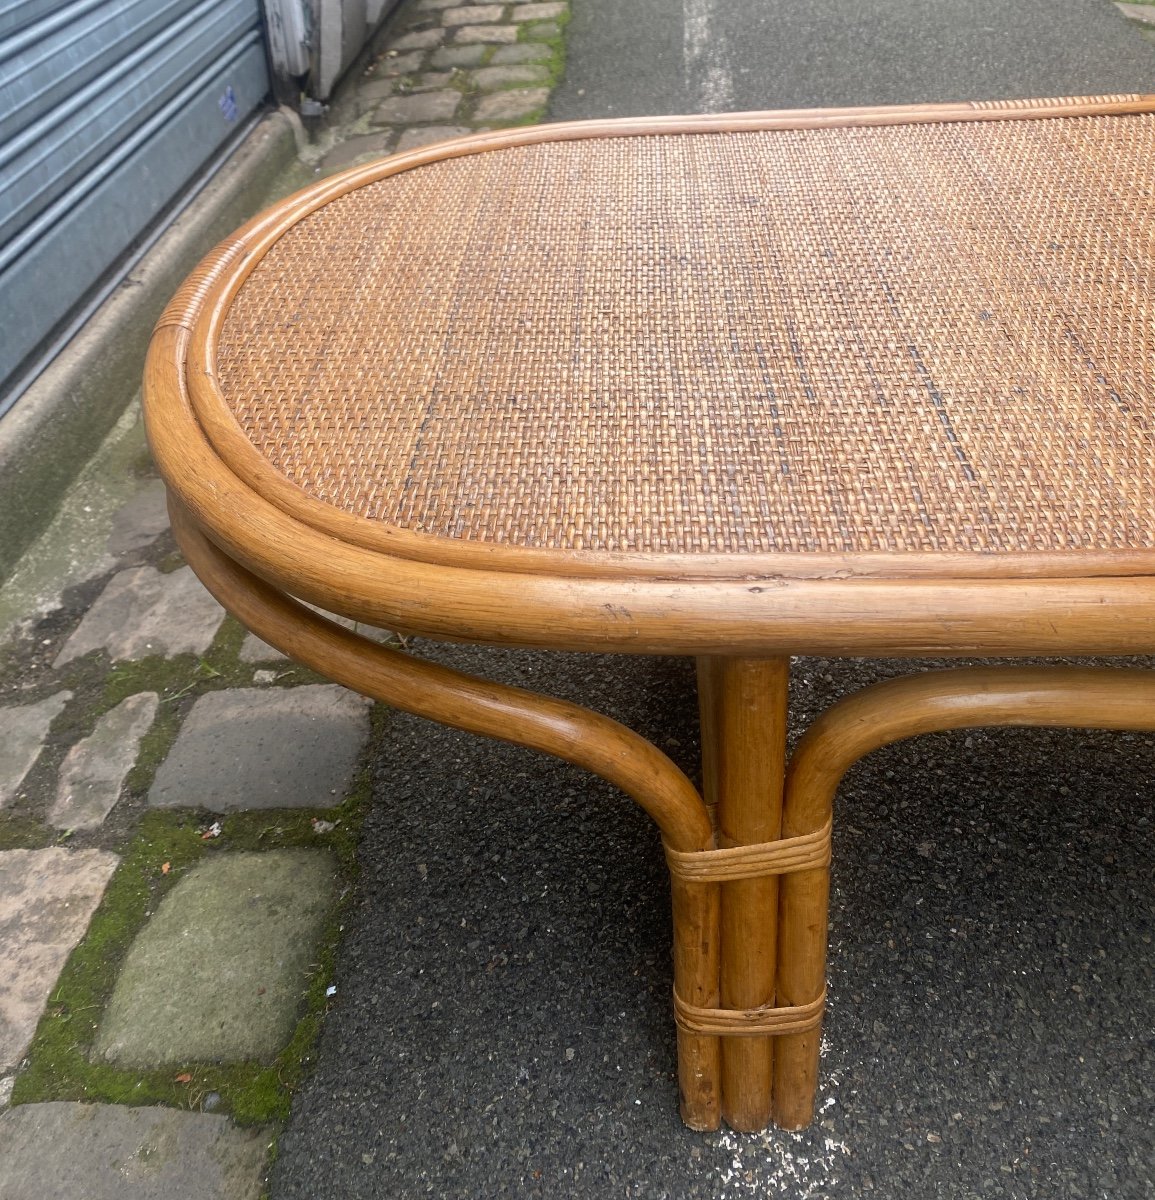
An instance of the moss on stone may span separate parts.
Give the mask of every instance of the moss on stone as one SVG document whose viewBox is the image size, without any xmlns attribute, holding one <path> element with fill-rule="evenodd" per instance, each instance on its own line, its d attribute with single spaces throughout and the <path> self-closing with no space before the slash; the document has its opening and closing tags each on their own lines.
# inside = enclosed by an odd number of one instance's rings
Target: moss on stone
<svg viewBox="0 0 1155 1200">
<path fill-rule="evenodd" d="M 60 839 L 59 832 L 30 817 L 19 814 L 2 814 L 0 818 L 0 851 L 16 849 L 42 849 L 57 843 Z"/>
<path fill-rule="evenodd" d="M 15 1080 L 13 1104 L 58 1100 L 165 1105 L 199 1111 L 211 1095 L 219 1098 L 208 1107 L 247 1125 L 285 1119 L 292 1093 L 304 1076 L 328 1001 L 326 991 L 333 972 L 348 889 L 327 921 L 320 938 L 301 1015 L 290 1040 L 273 1065 L 190 1063 L 153 1070 L 128 1070 L 90 1059 L 89 1051 L 124 958 L 136 936 L 166 893 L 196 864 L 214 853 L 299 847 L 326 849 L 333 855 L 346 884 L 356 875 L 355 850 L 370 791 L 368 755 L 344 804 L 334 809 L 248 811 L 218 818 L 222 835 L 207 840 L 203 835 L 213 816 L 189 811 L 146 813 L 92 920 L 87 935 L 74 950 L 59 978 L 29 1051 L 29 1065 Z M 370 747 L 378 740 L 388 714 L 378 707 Z M 24 829 L 21 836 L 38 836 Z"/>
<path fill-rule="evenodd" d="M 553 21 L 522 25 L 519 29 L 519 41 L 524 42 L 531 41 L 546 45 L 551 49 L 550 59 L 541 61 L 549 70 L 549 77 L 541 86 L 547 86 L 551 91 L 559 85 L 564 75 L 566 63 L 566 47 L 565 30 L 571 19 L 571 14 L 568 10 Z M 517 122 L 518 125 L 536 123 L 544 114 L 544 108 L 541 112 Z M 546 31 L 546 26 L 556 27 L 556 32 Z"/>
</svg>

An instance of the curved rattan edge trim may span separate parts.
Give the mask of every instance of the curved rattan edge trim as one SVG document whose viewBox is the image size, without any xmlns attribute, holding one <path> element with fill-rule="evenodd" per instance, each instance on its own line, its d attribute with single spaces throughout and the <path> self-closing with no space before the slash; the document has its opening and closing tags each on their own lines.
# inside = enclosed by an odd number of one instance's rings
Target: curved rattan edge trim
<svg viewBox="0 0 1155 1200">
<path fill-rule="evenodd" d="M 944 580 L 940 579 L 778 580 L 772 589 L 733 579 L 615 579 L 517 574 L 499 569 L 469 570 L 384 555 L 336 539 L 292 517 L 224 465 L 190 406 L 185 365 L 192 333 L 181 324 L 158 329 L 147 349 L 142 400 L 149 442 L 161 474 L 210 537 L 233 558 L 278 587 L 330 611 L 392 629 L 442 639 L 528 647 L 634 653 L 878 655 L 921 658 L 930 655 L 1137 654 L 1155 647 L 1155 578 Z"/>
<path fill-rule="evenodd" d="M 242 230 L 221 242 L 202 260 L 194 272 L 185 280 L 166 306 L 156 323 L 155 330 L 174 325 L 190 330 L 194 327 L 202 307 L 211 294 L 214 287 L 236 261 L 245 254 L 247 247 Z"/>
<path fill-rule="evenodd" d="M 825 867 L 830 864 L 832 819 L 828 819 L 821 828 L 804 835 L 770 842 L 707 850 L 686 852 L 664 847 L 671 875 L 689 882 L 727 882 L 736 880 L 772 876 Z"/>
<path fill-rule="evenodd" d="M 195 331 L 187 363 L 187 385 L 195 413 L 225 466 L 289 516 L 349 544 L 424 563 L 525 574 L 592 578 L 747 579 L 910 578 L 1107 578 L 1155 575 L 1155 550 L 982 553 L 929 552 L 771 553 L 752 555 L 692 555 L 560 550 L 464 542 L 406 530 L 345 513 L 313 497 L 281 474 L 251 445 L 216 384 L 215 354 L 221 326 L 233 297 L 273 244 L 298 221 L 347 192 L 423 165 L 488 151 L 547 142 L 611 137 L 825 128 L 1134 114 L 1155 111 L 1155 94 L 1120 95 L 858 108 L 812 109 L 566 122 L 484 133 L 440 143 L 349 170 L 301 190 L 250 221 L 204 260 L 170 304 L 158 325 L 178 323 Z"/>
<path fill-rule="evenodd" d="M 320 203 L 401 170 L 489 150 L 553 142 L 594 138 L 886 126 L 891 125 L 1019 120 L 1138 114 L 1155 111 L 1155 93 L 1130 93 L 1093 96 L 884 106 L 761 110 L 716 114 L 627 117 L 553 123 L 467 135 L 345 170 L 321 184 L 313 184 L 290 197 L 292 201 L 323 189 L 333 189 Z"/>
<path fill-rule="evenodd" d="M 780 1036 L 803 1033 L 818 1028 L 822 1022 L 826 993 L 825 987 L 817 999 L 806 1005 L 778 1008 L 769 1006 L 751 1009 L 702 1008 L 685 1002 L 674 992 L 674 1013 L 676 1024 L 685 1032 L 698 1035 L 731 1037 Z"/>
</svg>

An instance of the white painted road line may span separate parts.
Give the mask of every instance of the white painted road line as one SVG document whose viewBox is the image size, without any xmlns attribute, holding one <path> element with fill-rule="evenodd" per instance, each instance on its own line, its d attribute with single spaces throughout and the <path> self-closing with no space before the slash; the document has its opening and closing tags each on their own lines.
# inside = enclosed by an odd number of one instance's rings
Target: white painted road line
<svg viewBox="0 0 1155 1200">
<path fill-rule="evenodd" d="M 698 112 L 723 112 L 734 107 L 734 91 L 733 80 L 727 61 L 727 45 L 714 19 L 718 0 L 683 0 L 684 28 L 683 57 L 687 91 Z"/>
</svg>

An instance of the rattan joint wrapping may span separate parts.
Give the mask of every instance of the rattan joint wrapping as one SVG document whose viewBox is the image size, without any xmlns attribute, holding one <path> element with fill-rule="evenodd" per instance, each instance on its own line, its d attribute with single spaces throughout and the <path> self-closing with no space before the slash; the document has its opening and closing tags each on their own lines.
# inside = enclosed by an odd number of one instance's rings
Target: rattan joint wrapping
<svg viewBox="0 0 1155 1200">
<path fill-rule="evenodd" d="M 688 1004 L 674 992 L 674 1010 L 676 1023 L 681 1030 L 693 1035 L 734 1037 L 783 1036 L 803 1033 L 815 1029 L 821 1024 L 826 996 L 825 987 L 819 997 L 809 1004 L 789 1007 L 777 1007 L 768 1006 L 751 1009 L 704 1008 Z"/>
<path fill-rule="evenodd" d="M 828 820 L 821 828 L 805 835 L 763 843 L 691 852 L 677 851 L 666 844 L 665 851 L 670 874 L 689 883 L 724 882 L 784 874 L 825 867 L 830 864 L 832 820 Z"/>
</svg>

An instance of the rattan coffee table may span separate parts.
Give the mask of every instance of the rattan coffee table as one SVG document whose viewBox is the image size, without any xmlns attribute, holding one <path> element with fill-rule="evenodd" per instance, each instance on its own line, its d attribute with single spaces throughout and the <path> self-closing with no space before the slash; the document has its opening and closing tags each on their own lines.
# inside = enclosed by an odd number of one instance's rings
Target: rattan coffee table
<svg viewBox="0 0 1155 1200">
<path fill-rule="evenodd" d="M 674 915 L 674 998 L 683 1118 L 693 1128 L 803 1126 L 812 1118 L 822 1013 L 832 798 L 844 770 L 874 747 L 924 731 L 995 724 L 1155 729 L 1155 682 L 1148 672 L 1064 667 L 919 670 L 836 703 L 785 760 L 788 655 L 995 656 L 1151 653 L 1155 640 L 1155 96 L 1031 102 L 558 124 L 483 135 L 394 157 L 316 184 L 255 219 L 205 259 L 162 316 L 151 346 L 144 391 L 149 432 L 186 558 L 222 604 L 264 639 L 331 678 L 403 710 L 559 755 L 613 781 L 654 817 L 666 845 Z M 370 642 L 324 619 L 299 601 L 402 632 L 489 644 L 697 657 L 704 762 L 702 792 L 656 748 L 621 725 L 581 707 L 466 676 Z"/>
</svg>

